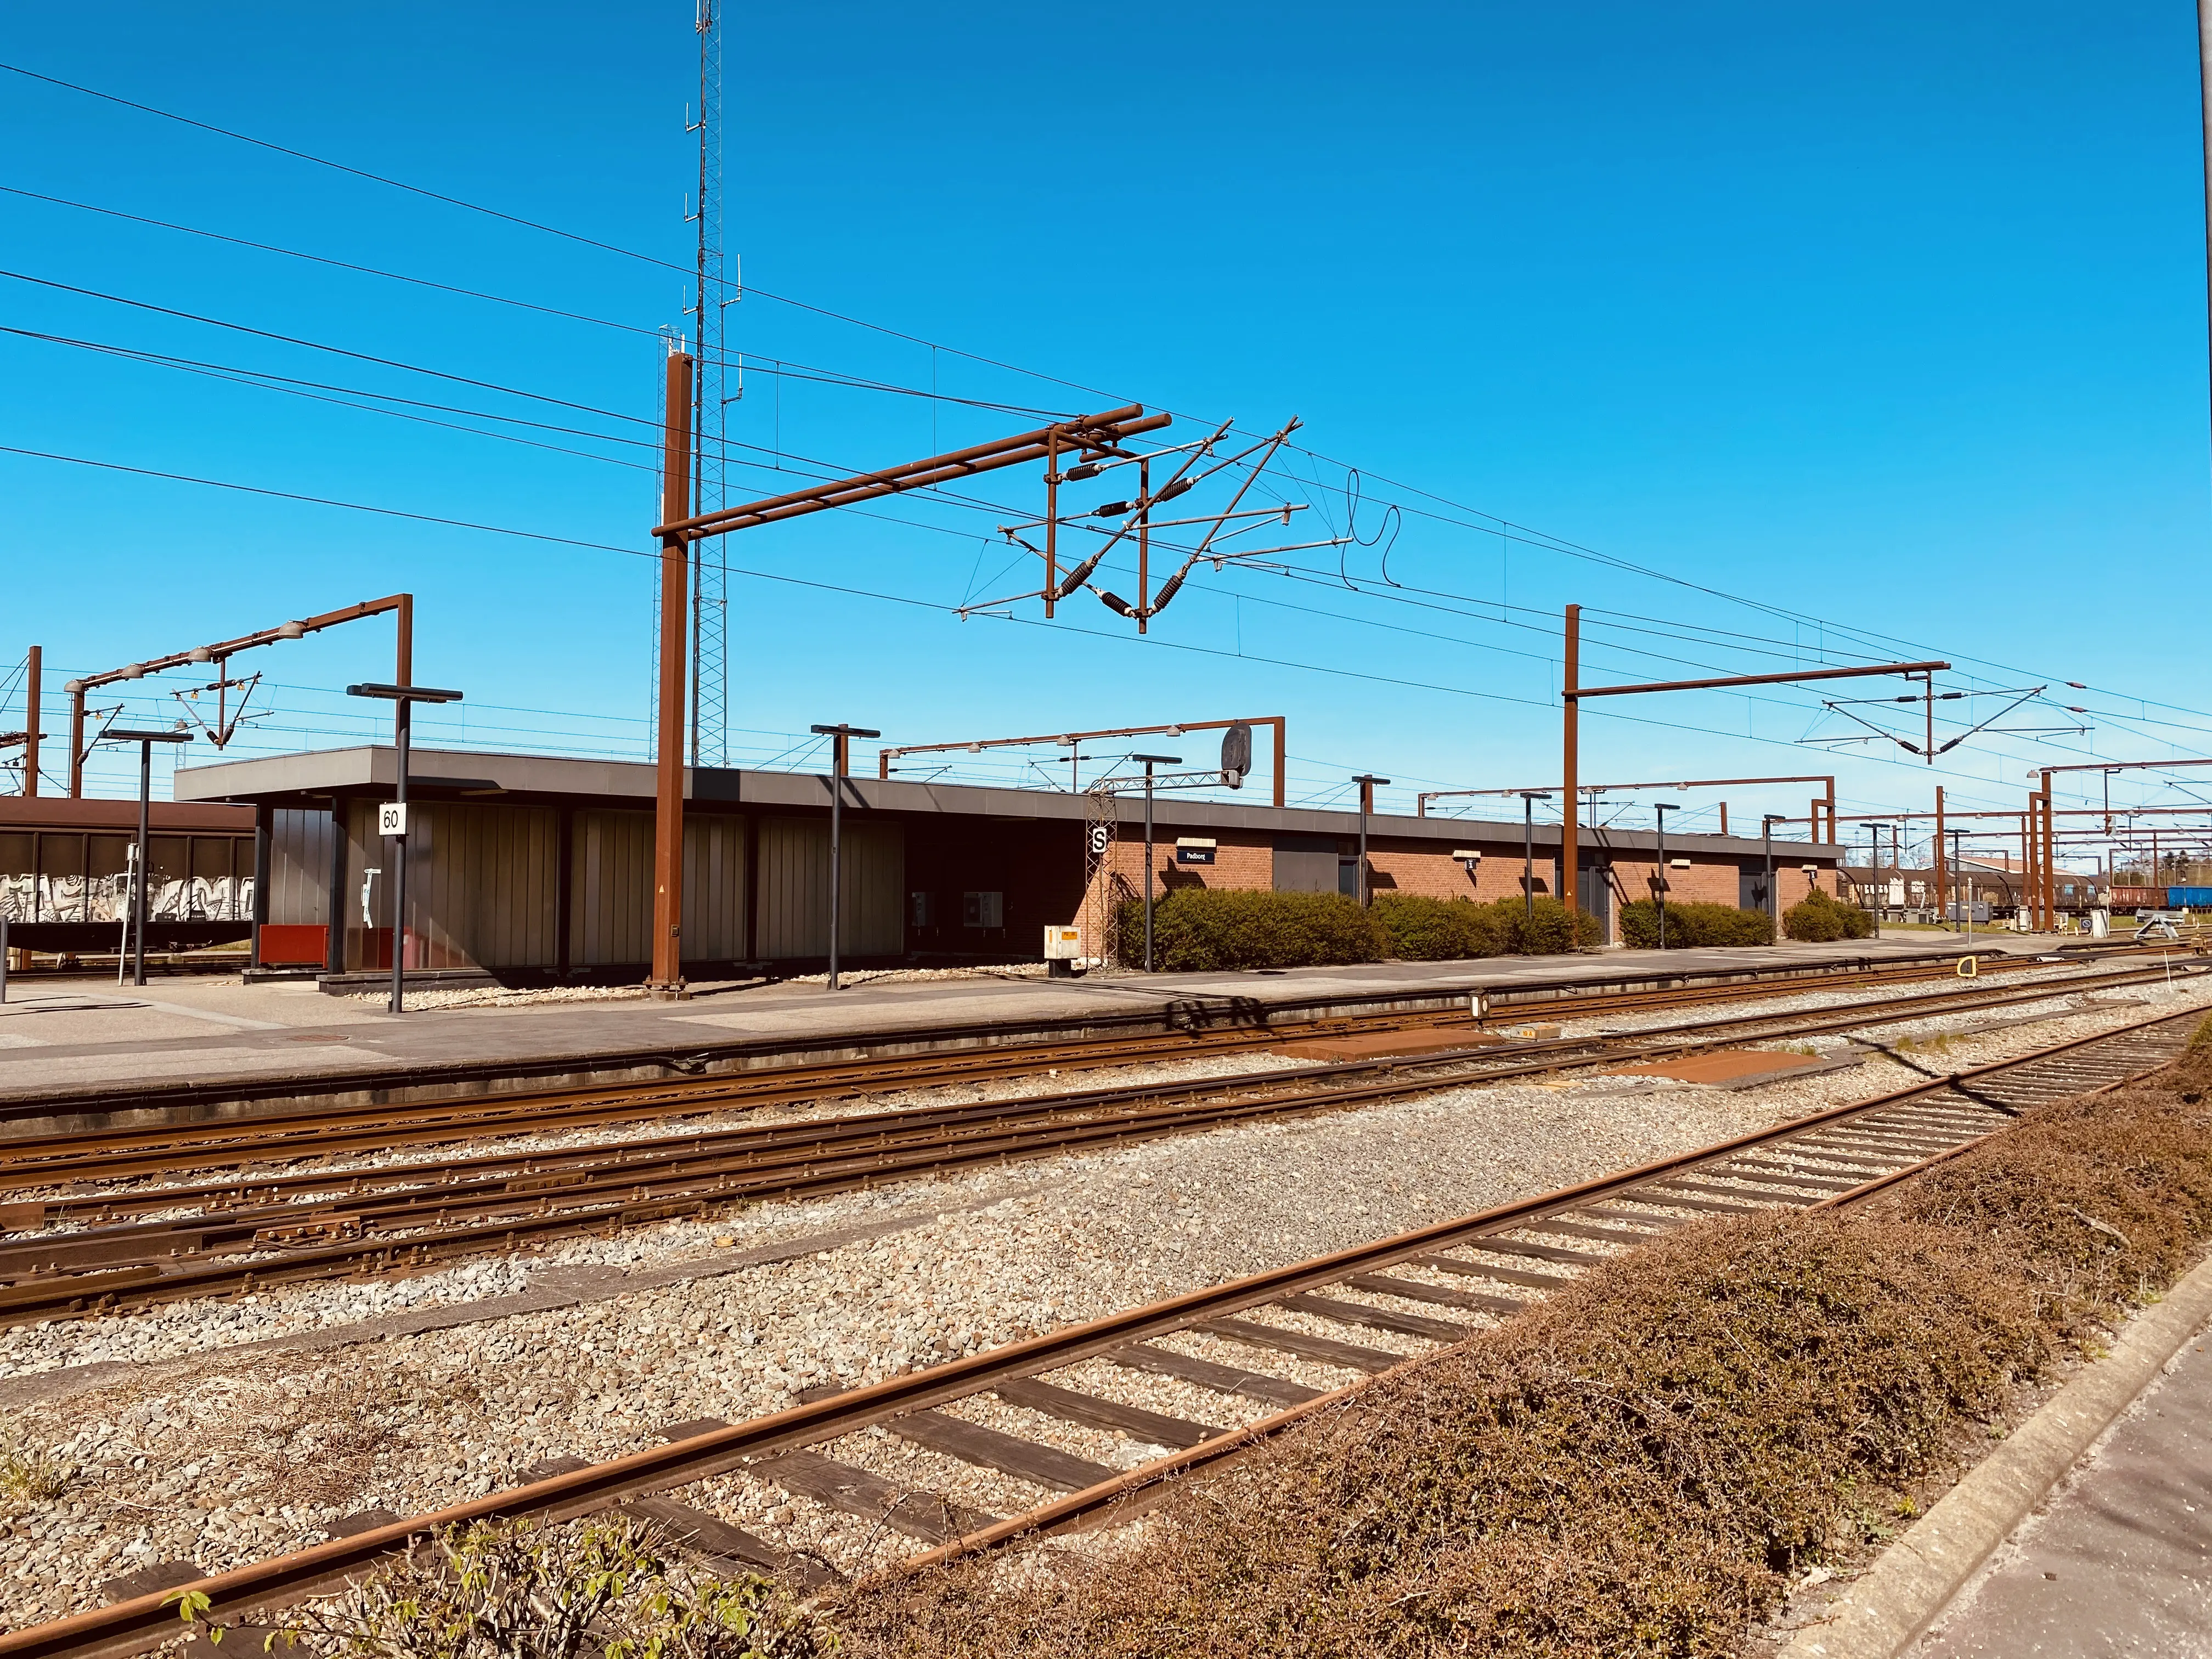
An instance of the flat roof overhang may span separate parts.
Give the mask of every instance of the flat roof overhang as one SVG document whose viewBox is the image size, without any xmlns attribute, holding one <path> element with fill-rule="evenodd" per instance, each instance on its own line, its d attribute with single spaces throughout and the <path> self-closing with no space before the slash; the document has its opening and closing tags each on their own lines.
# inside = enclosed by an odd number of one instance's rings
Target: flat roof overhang
<svg viewBox="0 0 2212 1659">
<path fill-rule="evenodd" d="M 137 799 L 16 796 L 0 798 L 0 831 L 51 831 L 136 832 L 138 812 Z M 149 832 L 165 836 L 190 833 L 250 835 L 254 828 L 252 811 L 247 807 L 189 800 L 149 802 Z"/>
<path fill-rule="evenodd" d="M 414 748 L 408 788 L 413 800 L 471 800 L 649 811 L 654 798 L 655 769 L 650 763 Z M 179 769 L 173 776 L 177 800 L 303 806 L 321 805 L 335 796 L 385 799 L 393 793 L 398 778 L 397 750 L 387 745 L 366 745 Z M 919 817 L 970 817 L 1004 821 L 1088 821 L 1088 797 L 1061 792 L 848 776 L 845 808 Z M 1357 811 L 1192 799 L 1162 792 L 1154 801 L 1155 826 L 1344 836 L 1358 834 Z M 830 781 L 826 775 L 696 767 L 685 770 L 686 801 L 703 811 L 754 807 L 827 811 Z M 1522 848 L 1522 823 L 1377 814 L 1367 819 L 1370 838 L 1432 842 L 1443 850 L 1473 842 L 1503 854 Z M 1669 835 L 1669 854 L 1705 853 L 1737 858 L 1760 853 L 1762 842 L 1740 837 Z M 1583 828 L 1583 845 L 1592 850 L 1651 853 L 1656 846 L 1652 831 Z M 1776 842 L 1776 861 L 1834 863 L 1841 850 L 1832 844 Z M 1561 826 L 1538 822 L 1534 828 L 1534 843 L 1547 859 L 1556 855 Z M 1140 825 L 1144 810 L 1141 793 L 1118 798 L 1118 823 Z"/>
</svg>

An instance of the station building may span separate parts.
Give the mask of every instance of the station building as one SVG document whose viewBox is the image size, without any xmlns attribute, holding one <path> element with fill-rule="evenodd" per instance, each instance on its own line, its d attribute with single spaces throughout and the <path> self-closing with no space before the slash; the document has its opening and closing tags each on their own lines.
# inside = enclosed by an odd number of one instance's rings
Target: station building
<svg viewBox="0 0 2212 1659">
<path fill-rule="evenodd" d="M 411 970 L 490 975 L 509 982 L 635 981 L 649 959 L 655 773 L 651 764 L 416 749 L 410 764 L 406 963 Z M 1146 857 L 1142 795 L 1098 801 L 1076 793 L 850 777 L 842 780 L 840 957 L 851 966 L 1038 959 L 1046 927 L 1076 923 L 1093 933 L 1112 896 L 1142 892 Z M 387 843 L 377 836 L 376 805 L 394 794 L 396 750 L 365 746 L 179 769 L 173 783 L 179 804 L 251 809 L 256 863 L 251 886 L 258 964 L 346 975 L 389 969 L 392 941 Z M 830 778 L 784 772 L 694 768 L 687 771 L 682 955 L 690 978 L 804 970 L 828 957 Z M 1284 807 L 1161 793 L 1155 799 L 1152 862 L 1163 892 L 1191 886 L 1353 892 L 1361 818 L 1356 811 Z M 1486 901 L 1523 893 L 1523 823 L 1377 814 L 1366 820 L 1370 890 Z M 1670 900 L 1758 904 L 1765 863 L 1758 840 L 1669 835 L 1666 876 Z M 1661 871 L 1650 832 L 1583 830 L 1579 900 L 1608 925 L 1623 898 L 1648 896 Z M 1817 883 L 1833 891 L 1838 847 L 1780 841 L 1773 847 L 1778 896 L 1786 908 Z M 1535 825 L 1532 878 L 1539 895 L 1558 892 L 1559 825 Z"/>
</svg>

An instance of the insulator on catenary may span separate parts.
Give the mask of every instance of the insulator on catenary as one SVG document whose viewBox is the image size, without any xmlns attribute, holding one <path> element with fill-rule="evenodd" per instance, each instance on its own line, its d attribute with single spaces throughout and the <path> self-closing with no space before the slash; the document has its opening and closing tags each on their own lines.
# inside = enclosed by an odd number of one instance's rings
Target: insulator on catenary
<svg viewBox="0 0 2212 1659">
<path fill-rule="evenodd" d="M 1146 615 L 1156 615 L 1166 606 L 1185 580 L 1190 567 L 1188 563 L 1173 575 L 1161 586 L 1148 609 Z"/>
<path fill-rule="evenodd" d="M 1186 492 L 1193 487 L 1193 481 L 1188 478 L 1181 478 L 1171 481 L 1162 489 L 1154 498 L 1156 501 L 1163 501 L 1172 499 Z"/>
<path fill-rule="evenodd" d="M 1133 617 L 1135 614 L 1133 607 L 1118 596 L 1109 591 L 1100 590 L 1098 596 L 1102 602 L 1116 613 L 1126 617 Z"/>
<path fill-rule="evenodd" d="M 1121 515 L 1131 510 L 1133 504 L 1124 500 L 1104 504 L 1092 510 L 1088 516 L 1108 517 Z"/>
<path fill-rule="evenodd" d="M 1054 588 L 1053 596 L 1055 600 L 1067 598 L 1085 583 L 1103 558 L 1104 553 L 1103 550 L 1074 568 Z"/>
</svg>

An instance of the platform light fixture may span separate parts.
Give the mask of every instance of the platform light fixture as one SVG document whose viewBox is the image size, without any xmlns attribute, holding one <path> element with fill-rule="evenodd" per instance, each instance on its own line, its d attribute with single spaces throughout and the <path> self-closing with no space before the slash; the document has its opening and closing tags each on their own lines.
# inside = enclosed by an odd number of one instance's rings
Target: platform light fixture
<svg viewBox="0 0 2212 1659">
<path fill-rule="evenodd" d="M 1534 915 L 1533 857 L 1533 805 L 1535 801 L 1553 799 L 1552 793 L 1544 791 L 1521 791 L 1521 796 L 1524 802 L 1524 909 L 1528 922 L 1533 926 Z M 1570 881 L 1575 879 L 1573 872 L 1568 872 L 1563 879 Z"/>
<path fill-rule="evenodd" d="M 1879 884 L 1880 870 L 1879 847 L 1881 832 L 1893 829 L 1892 824 L 1869 823 L 1865 826 L 1869 835 L 1869 887 L 1876 895 L 1872 910 L 1878 935 L 1878 932 L 1884 908 Z"/>
<path fill-rule="evenodd" d="M 1658 948 L 1663 951 L 1666 947 L 1666 894 L 1668 884 L 1666 872 L 1668 867 L 1665 840 L 1665 815 L 1671 811 L 1680 810 L 1678 803 L 1654 803 L 1655 819 L 1656 827 L 1656 860 L 1658 867 L 1655 892 L 1658 926 Z"/>
<path fill-rule="evenodd" d="M 830 781 L 831 799 L 830 881 L 830 930 L 827 988 L 833 992 L 841 989 L 839 945 L 842 890 L 842 800 L 845 780 L 849 770 L 850 739 L 854 737 L 879 738 L 881 731 L 841 723 L 811 725 L 811 733 L 830 737 L 833 741 L 833 766 Z"/>
<path fill-rule="evenodd" d="M 1145 765 L 1145 854 L 1146 881 L 1144 896 L 1145 945 L 1144 965 L 1147 974 L 1154 970 L 1154 769 L 1158 765 L 1180 766 L 1182 757 L 1146 753 L 1133 753 L 1127 757 Z"/>
<path fill-rule="evenodd" d="M 143 936 L 146 921 L 150 801 L 150 752 L 155 743 L 184 743 L 192 741 L 192 735 L 179 720 L 174 727 L 163 729 L 107 728 L 96 742 L 139 743 L 141 752 L 138 825 L 129 884 L 127 927 L 131 939 L 130 969 L 133 986 L 145 985 Z M 118 948 L 118 983 L 123 982 L 125 969 L 124 952 Z"/>
<path fill-rule="evenodd" d="M 1374 811 L 1374 791 L 1378 787 L 1388 787 L 1393 781 L 1372 775 L 1357 775 L 1351 780 L 1359 787 L 1358 838 L 1356 892 L 1358 902 L 1364 908 L 1370 905 L 1368 863 L 1369 820 Z"/>
<path fill-rule="evenodd" d="M 411 707 L 416 702 L 443 704 L 464 700 L 460 690 L 387 683 L 358 683 L 346 687 L 347 696 L 392 702 L 394 706 L 394 734 L 396 755 L 396 790 L 394 802 L 380 809 L 380 831 L 398 844 L 393 854 L 392 894 L 392 940 L 389 1012 L 404 1013 L 404 967 L 405 952 L 408 859 L 407 798 L 411 736 Z"/>
<path fill-rule="evenodd" d="M 1771 829 L 1776 823 L 1788 821 L 1786 815 L 1769 812 L 1762 816 L 1762 836 L 1764 854 L 1765 899 L 1775 937 L 1775 942 L 1778 942 L 1780 929 L 1778 899 L 1776 885 Z"/>
</svg>

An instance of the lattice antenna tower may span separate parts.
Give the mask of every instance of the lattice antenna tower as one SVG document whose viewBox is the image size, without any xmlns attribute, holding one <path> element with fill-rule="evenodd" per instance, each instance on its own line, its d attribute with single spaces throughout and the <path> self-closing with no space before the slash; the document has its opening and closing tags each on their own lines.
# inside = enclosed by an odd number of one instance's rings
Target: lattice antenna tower
<svg viewBox="0 0 2212 1659">
<path fill-rule="evenodd" d="M 696 353 L 692 512 L 703 514 L 726 505 L 726 307 L 734 301 L 725 282 L 723 146 L 723 28 L 720 0 L 696 0 L 695 26 L 699 52 L 698 153 L 695 300 Z M 692 765 L 728 764 L 726 556 L 718 538 L 693 542 L 690 568 L 692 692 L 690 757 Z"/>
</svg>

